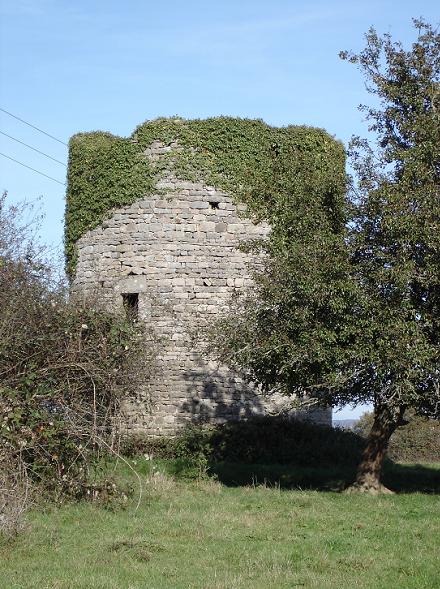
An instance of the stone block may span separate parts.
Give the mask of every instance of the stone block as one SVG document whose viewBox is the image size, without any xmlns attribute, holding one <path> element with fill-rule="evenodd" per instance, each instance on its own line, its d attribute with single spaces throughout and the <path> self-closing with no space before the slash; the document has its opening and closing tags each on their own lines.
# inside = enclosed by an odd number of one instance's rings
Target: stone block
<svg viewBox="0 0 440 589">
<path fill-rule="evenodd" d="M 190 203 L 190 208 L 197 209 L 207 209 L 209 208 L 209 204 L 207 202 L 201 201 L 194 201 Z"/>
</svg>

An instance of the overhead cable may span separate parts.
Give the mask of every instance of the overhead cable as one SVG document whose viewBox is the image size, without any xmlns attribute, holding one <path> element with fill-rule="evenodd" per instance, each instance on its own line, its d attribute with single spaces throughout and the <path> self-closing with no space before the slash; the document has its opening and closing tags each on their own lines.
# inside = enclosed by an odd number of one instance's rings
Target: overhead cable
<svg viewBox="0 0 440 589">
<path fill-rule="evenodd" d="M 16 119 L 34 129 L 41 133 L 62 144 L 66 146 L 68 145 L 63 141 L 46 132 L 32 124 L 2 108 L 0 106 L 0 111 L 1 111 L 10 116 Z"/>
<path fill-rule="evenodd" d="M 1 134 L 15 141 L 20 144 L 21 144 L 34 151 L 66 167 L 67 167 L 65 163 L 43 152 L 32 146 L 27 144 L 20 140 L 2 131 L 0 131 L 0 135 Z"/>
<path fill-rule="evenodd" d="M 0 152 L 0 155 L 14 162 L 47 178 L 64 186 L 66 184 L 48 175 L 17 160 L 7 155 Z"/>
</svg>

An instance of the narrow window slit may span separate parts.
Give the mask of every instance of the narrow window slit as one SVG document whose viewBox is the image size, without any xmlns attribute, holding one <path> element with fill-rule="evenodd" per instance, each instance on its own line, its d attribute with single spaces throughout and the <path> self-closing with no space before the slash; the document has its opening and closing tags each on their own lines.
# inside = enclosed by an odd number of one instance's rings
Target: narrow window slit
<svg viewBox="0 0 440 589">
<path fill-rule="evenodd" d="M 137 320 L 139 311 L 139 293 L 125 293 L 121 295 L 123 299 L 123 304 L 127 318 L 131 321 Z"/>
</svg>

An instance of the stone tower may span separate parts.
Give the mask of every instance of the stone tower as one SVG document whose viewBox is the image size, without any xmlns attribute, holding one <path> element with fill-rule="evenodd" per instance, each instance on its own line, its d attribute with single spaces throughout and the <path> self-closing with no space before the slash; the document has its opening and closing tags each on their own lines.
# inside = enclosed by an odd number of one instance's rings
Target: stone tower
<svg viewBox="0 0 440 589">
<path fill-rule="evenodd" d="M 161 343 L 153 377 L 139 392 L 136 400 L 125 405 L 129 429 L 153 435 L 172 434 L 189 422 L 206 421 L 219 422 L 264 414 L 268 407 L 267 401 L 238 375 L 204 355 L 196 343 L 195 332 L 226 311 L 232 295 L 251 285 L 248 266 L 249 256 L 238 248 L 241 240 L 268 235 L 269 227 L 265 223 L 255 224 L 245 215 L 245 206 L 237 203 L 230 194 L 199 179 L 180 180 L 173 171 L 165 167 L 155 179 L 155 184 L 147 196 L 140 196 L 131 203 L 111 209 L 104 220 L 75 241 L 76 267 L 72 279 L 72 287 L 74 291 L 99 297 L 107 306 L 124 308 L 152 326 Z M 178 142 L 155 140 L 142 149 L 142 155 L 153 168 L 166 157 L 180 149 Z M 331 423 L 331 410 L 316 410 L 309 418 L 322 423 Z"/>
</svg>

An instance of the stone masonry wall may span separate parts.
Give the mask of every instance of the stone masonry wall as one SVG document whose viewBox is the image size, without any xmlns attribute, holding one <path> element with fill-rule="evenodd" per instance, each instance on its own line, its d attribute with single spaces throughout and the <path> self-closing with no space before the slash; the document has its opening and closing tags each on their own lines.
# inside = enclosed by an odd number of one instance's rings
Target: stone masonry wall
<svg viewBox="0 0 440 589">
<path fill-rule="evenodd" d="M 141 431 L 151 435 L 172 434 L 188 422 L 201 421 L 219 422 L 265 413 L 268 407 L 264 399 L 238 375 L 202 355 L 193 342 L 194 331 L 204 326 L 219 314 L 227 310 L 230 299 L 234 292 L 250 286 L 251 282 L 247 269 L 248 255 L 238 249 L 240 240 L 267 235 L 268 225 L 255 225 L 242 215 L 243 207 L 235 205 L 231 197 L 214 188 L 201 183 L 181 181 L 170 175 L 158 182 L 159 193 L 117 210 L 99 227 L 85 234 L 78 242 L 78 263 L 72 290 L 98 297 L 108 307 L 122 307 L 124 294 L 137 293 L 139 302 L 139 318 L 150 323 L 161 342 L 153 378 L 140 390 L 136 401 L 126 404 L 127 426 L 130 431 Z M 145 154 L 153 161 L 170 148 L 156 142 Z M 315 411 L 311 417 L 314 421 L 331 423 L 331 411 Z"/>
</svg>

